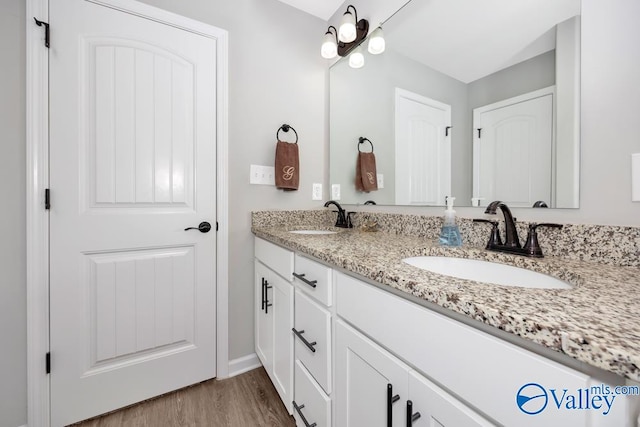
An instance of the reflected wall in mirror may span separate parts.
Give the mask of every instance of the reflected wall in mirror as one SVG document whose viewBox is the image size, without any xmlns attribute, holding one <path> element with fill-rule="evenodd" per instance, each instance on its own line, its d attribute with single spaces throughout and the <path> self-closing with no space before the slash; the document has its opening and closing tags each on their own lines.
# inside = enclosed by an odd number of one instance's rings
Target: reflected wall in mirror
<svg viewBox="0 0 640 427">
<path fill-rule="evenodd" d="M 529 207 L 540 200 L 550 207 L 579 208 L 580 0 L 412 0 L 383 24 L 387 50 L 381 55 L 365 54 L 365 66 L 359 69 L 349 68 L 347 56 L 330 68 L 330 182 L 340 185 L 341 202 L 353 204 L 373 200 L 380 205 L 445 206 L 445 195 L 454 195 L 458 206 L 484 206 L 497 198 L 512 206 Z M 379 190 L 368 193 L 355 191 L 355 175 L 359 136 L 374 142 Z"/>
</svg>

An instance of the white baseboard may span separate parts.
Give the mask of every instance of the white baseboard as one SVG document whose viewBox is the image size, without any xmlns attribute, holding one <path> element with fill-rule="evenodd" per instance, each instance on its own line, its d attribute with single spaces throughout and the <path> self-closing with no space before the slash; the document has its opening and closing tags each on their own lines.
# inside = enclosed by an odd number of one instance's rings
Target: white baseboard
<svg viewBox="0 0 640 427">
<path fill-rule="evenodd" d="M 232 377 L 262 366 L 260 361 L 256 354 L 252 352 L 252 354 L 231 360 L 229 362 L 229 377 Z"/>
</svg>

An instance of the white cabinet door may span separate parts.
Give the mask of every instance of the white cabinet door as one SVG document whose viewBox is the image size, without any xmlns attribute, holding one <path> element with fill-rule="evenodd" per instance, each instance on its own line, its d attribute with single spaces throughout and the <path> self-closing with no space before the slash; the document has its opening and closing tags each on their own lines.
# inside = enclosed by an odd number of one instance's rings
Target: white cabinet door
<svg viewBox="0 0 640 427">
<path fill-rule="evenodd" d="M 415 420 L 411 423 L 407 420 L 407 426 L 420 427 L 484 427 L 493 425 L 477 414 L 461 402 L 415 371 L 409 372 L 409 392 L 408 397 L 412 404 L 412 413 Z M 409 405 L 406 406 L 408 411 Z"/>
<path fill-rule="evenodd" d="M 257 354 L 289 413 L 292 413 L 293 385 L 293 339 L 292 335 L 293 321 L 293 287 L 291 283 L 285 280 L 260 262 L 255 260 L 255 348 Z"/>
<path fill-rule="evenodd" d="M 293 336 L 292 332 L 293 324 L 293 285 L 271 271 L 266 290 L 266 302 L 265 309 L 273 319 L 273 356 L 271 379 L 289 413 L 292 414 L 293 386 Z"/>
<path fill-rule="evenodd" d="M 405 402 L 408 391 L 408 367 L 376 344 L 340 320 L 336 320 L 335 380 L 334 399 L 336 411 L 336 425 L 343 427 L 389 427 L 388 416 L 392 421 L 391 426 L 403 426 L 405 415 Z"/>
<path fill-rule="evenodd" d="M 273 310 L 270 314 L 265 309 L 265 287 L 269 277 L 269 271 L 264 265 L 255 260 L 255 305 L 256 309 L 255 314 L 255 349 L 258 356 L 266 371 L 270 372 L 272 368 L 273 336 Z"/>
</svg>

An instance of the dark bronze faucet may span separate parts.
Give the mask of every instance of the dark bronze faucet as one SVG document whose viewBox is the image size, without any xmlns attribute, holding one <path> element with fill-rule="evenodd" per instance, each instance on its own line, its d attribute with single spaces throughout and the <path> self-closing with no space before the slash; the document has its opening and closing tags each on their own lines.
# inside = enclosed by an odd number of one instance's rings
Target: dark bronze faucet
<svg viewBox="0 0 640 427">
<path fill-rule="evenodd" d="M 350 212 L 348 216 L 345 211 L 338 202 L 332 200 L 325 202 L 324 207 L 328 207 L 332 204 L 335 205 L 338 210 L 333 212 L 337 212 L 337 218 L 335 226 L 342 228 L 352 228 L 353 226 L 351 220 L 351 216 L 352 212 Z"/>
<path fill-rule="evenodd" d="M 511 248 L 521 248 L 517 231 L 513 217 L 511 212 L 507 205 L 500 201 L 493 201 L 486 207 L 485 213 L 488 214 L 495 215 L 498 207 L 500 208 L 503 214 L 505 221 L 505 241 L 504 246 Z"/>
<path fill-rule="evenodd" d="M 530 224 L 527 239 L 524 247 L 521 246 L 518 235 L 516 226 L 516 222 L 512 215 L 510 210 L 507 205 L 500 201 L 494 201 L 487 206 L 485 213 L 495 215 L 498 207 L 500 208 L 505 219 L 505 242 L 503 243 L 500 235 L 498 221 L 493 221 L 482 219 L 474 219 L 473 222 L 481 222 L 493 224 L 489 240 L 485 249 L 496 251 L 522 255 L 533 257 L 542 258 L 543 254 L 537 238 L 537 227 L 543 227 L 562 228 L 562 225 L 549 223 Z"/>
</svg>

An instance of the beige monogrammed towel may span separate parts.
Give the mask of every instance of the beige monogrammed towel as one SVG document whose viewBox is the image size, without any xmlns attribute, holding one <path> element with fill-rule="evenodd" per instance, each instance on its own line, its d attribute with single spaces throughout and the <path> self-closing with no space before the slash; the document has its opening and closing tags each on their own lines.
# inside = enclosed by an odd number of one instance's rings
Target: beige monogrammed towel
<svg viewBox="0 0 640 427">
<path fill-rule="evenodd" d="M 289 143 L 278 140 L 277 142 L 275 160 L 275 183 L 277 188 L 287 191 L 291 191 L 298 190 L 299 182 L 299 160 L 298 143 Z"/>
</svg>

